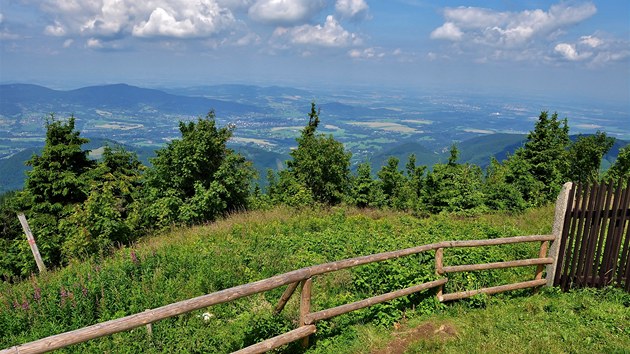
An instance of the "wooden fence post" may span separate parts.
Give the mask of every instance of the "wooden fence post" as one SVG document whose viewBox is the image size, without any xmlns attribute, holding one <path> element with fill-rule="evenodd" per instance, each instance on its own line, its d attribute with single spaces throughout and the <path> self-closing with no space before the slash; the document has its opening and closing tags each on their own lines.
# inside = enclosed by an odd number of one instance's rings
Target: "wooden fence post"
<svg viewBox="0 0 630 354">
<path fill-rule="evenodd" d="M 305 326 L 306 324 L 306 316 L 310 313 L 311 309 L 311 296 L 312 282 L 312 278 L 306 278 L 302 283 L 301 295 L 300 310 L 300 316 L 299 323 L 300 327 Z M 302 338 L 302 346 L 307 347 L 309 343 L 309 336 Z"/>
<path fill-rule="evenodd" d="M 554 222 L 552 232 L 554 239 L 549 250 L 549 257 L 553 258 L 554 262 L 546 266 L 546 279 L 547 281 L 546 286 L 553 286 L 558 259 L 560 248 L 561 240 L 567 208 L 572 206 L 568 206 L 569 193 L 573 185 L 571 182 L 566 182 L 563 186 L 558 196 L 555 207 L 554 216 Z"/>
<path fill-rule="evenodd" d="M 435 254 L 435 262 L 436 274 L 441 276 L 444 272 L 443 271 L 443 248 L 437 248 Z M 440 285 L 438 288 L 436 296 L 437 296 L 438 301 L 442 302 L 443 300 L 443 285 Z"/>
<path fill-rule="evenodd" d="M 37 245 L 26 218 L 23 213 L 19 213 L 18 218 L 26 235 L 29 244 L 34 257 L 38 267 L 40 273 L 46 272 L 46 268 L 44 264 L 38 249 Z"/>
</svg>

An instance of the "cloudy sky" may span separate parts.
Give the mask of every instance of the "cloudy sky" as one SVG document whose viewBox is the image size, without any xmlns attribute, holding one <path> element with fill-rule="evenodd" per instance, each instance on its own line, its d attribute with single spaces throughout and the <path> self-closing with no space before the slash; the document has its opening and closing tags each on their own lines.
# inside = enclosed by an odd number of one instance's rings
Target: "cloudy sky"
<svg viewBox="0 0 630 354">
<path fill-rule="evenodd" d="M 58 88 L 72 88 L 84 85 L 124 82 L 143 86 L 242 83 L 342 87 L 350 86 L 433 87 L 463 91 L 508 91 L 548 95 L 560 94 L 630 101 L 630 2 L 626 0 L 594 1 L 537 1 L 309 0 L 0 0 L 0 82 L 31 82 Z"/>
</svg>

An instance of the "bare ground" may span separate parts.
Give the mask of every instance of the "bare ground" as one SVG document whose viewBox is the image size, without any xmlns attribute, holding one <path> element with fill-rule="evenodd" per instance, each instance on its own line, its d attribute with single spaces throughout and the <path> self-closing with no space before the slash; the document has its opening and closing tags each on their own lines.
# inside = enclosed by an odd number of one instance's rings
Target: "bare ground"
<svg viewBox="0 0 630 354">
<path fill-rule="evenodd" d="M 384 348 L 379 348 L 371 352 L 371 354 L 403 354 L 411 344 L 421 340 L 447 340 L 457 336 L 457 331 L 453 325 L 446 323 L 439 323 L 427 322 L 414 328 L 405 328 L 404 326 L 396 325 L 396 330 L 393 334 L 394 339 L 387 344 Z"/>
</svg>

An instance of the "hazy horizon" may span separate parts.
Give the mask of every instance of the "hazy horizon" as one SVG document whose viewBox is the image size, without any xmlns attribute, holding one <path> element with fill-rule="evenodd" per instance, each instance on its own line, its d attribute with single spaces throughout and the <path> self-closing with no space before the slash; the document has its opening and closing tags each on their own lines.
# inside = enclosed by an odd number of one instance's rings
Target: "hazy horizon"
<svg viewBox="0 0 630 354">
<path fill-rule="evenodd" d="M 33 83 L 57 89 L 68 89 L 100 84 L 123 83 L 150 88 L 227 84 L 277 85 L 315 89 L 322 87 L 329 89 L 372 88 L 456 91 L 485 94 L 533 95 L 553 98 L 606 100 L 630 106 L 630 3 L 623 1 L 541 1 L 530 3 L 495 1 L 447 1 L 436 4 L 419 0 L 399 0 L 383 2 L 364 0 L 204 0 L 200 1 L 164 0 L 138 4 L 129 0 L 118 1 L 102 0 L 75 2 L 48 0 L 35 3 L 0 0 L 0 83 Z"/>
</svg>

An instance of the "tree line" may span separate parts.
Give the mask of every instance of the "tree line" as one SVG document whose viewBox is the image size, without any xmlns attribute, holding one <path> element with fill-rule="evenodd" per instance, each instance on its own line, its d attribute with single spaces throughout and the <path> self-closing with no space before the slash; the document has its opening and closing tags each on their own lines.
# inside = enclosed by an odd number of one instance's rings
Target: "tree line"
<svg viewBox="0 0 630 354">
<path fill-rule="evenodd" d="M 35 234 L 44 262 L 49 266 L 61 266 L 75 259 L 106 256 L 114 247 L 129 244 L 147 233 L 177 225 L 191 225 L 213 221 L 232 212 L 285 205 L 295 207 L 344 204 L 365 208 L 385 208 L 411 211 L 419 215 L 444 212 L 460 213 L 467 215 L 494 210 L 516 212 L 553 201 L 565 181 L 590 183 L 602 180 L 628 180 L 630 176 L 630 145 L 621 149 L 615 164 L 603 175 L 599 174 L 601 160 L 615 142 L 602 131 L 570 141 L 567 120 L 543 111 L 523 146 L 502 162 L 492 159 L 485 171 L 476 165 L 458 162 L 459 152 L 456 145 L 451 146 L 449 160 L 429 167 L 417 165 L 415 155 L 411 154 L 403 167 L 397 158 L 391 157 L 374 175 L 369 162 L 359 163 L 355 173 L 351 173 L 351 154 L 333 136 L 318 133 L 320 111 L 313 102 L 308 119 L 283 170 L 267 172 L 267 186 L 264 191 L 254 181 L 257 174 L 250 161 L 226 146 L 233 133 L 233 126 L 218 127 L 213 110 L 196 121 L 178 123 L 181 136 L 157 151 L 149 167 L 142 165 L 135 154 L 120 147 L 105 147 L 101 160 L 93 160 L 81 146 L 89 141 L 75 129 L 75 119 L 58 120 L 52 114 L 46 122 L 46 143 L 40 155 L 35 155 L 26 163 L 31 166 L 23 190 L 0 195 L 0 275 L 7 279 L 26 276 L 34 270 L 34 263 L 16 216 L 17 212 L 25 212 Z"/>
</svg>

